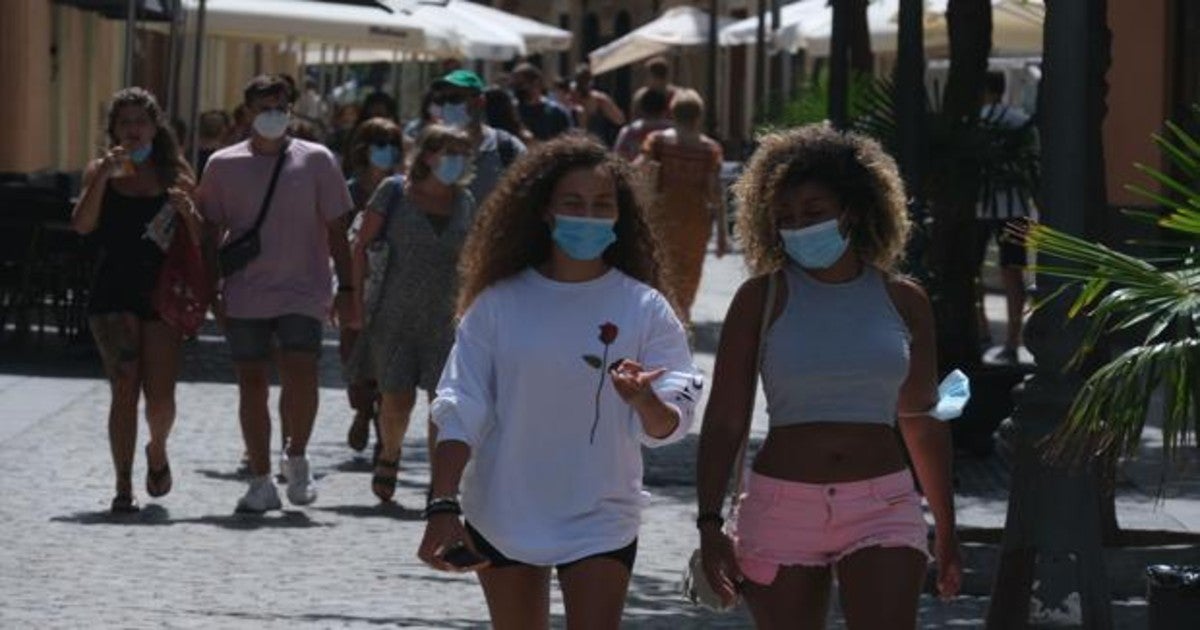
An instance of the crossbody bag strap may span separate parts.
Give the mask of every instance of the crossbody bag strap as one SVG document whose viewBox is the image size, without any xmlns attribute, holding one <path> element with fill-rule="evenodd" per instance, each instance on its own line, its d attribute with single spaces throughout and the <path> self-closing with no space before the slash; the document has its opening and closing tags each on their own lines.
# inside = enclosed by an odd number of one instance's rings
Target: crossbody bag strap
<svg viewBox="0 0 1200 630">
<path fill-rule="evenodd" d="M 275 164 L 267 190 L 254 225 L 251 230 L 251 233 L 258 232 L 265 220 L 276 186 L 283 165 L 285 161 L 288 148 L 290 144 L 286 142 L 280 147 L 280 152 Z"/>
<path fill-rule="evenodd" d="M 768 274 L 766 292 L 760 324 L 755 364 L 756 381 L 760 370 L 765 339 L 774 308 L 777 289 L 777 271 Z M 749 441 L 751 418 L 747 423 L 747 430 L 741 441 L 735 460 L 734 477 L 731 493 L 731 506 L 735 508 L 739 502 L 745 469 L 744 464 Z"/>
</svg>

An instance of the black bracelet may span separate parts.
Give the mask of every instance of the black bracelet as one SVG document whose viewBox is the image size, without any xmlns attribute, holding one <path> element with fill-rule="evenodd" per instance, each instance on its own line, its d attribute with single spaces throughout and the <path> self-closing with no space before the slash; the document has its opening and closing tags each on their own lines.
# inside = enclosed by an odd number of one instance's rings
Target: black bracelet
<svg viewBox="0 0 1200 630">
<path fill-rule="evenodd" d="M 696 520 L 696 526 L 698 529 L 704 527 L 702 526 L 708 523 L 715 523 L 719 529 L 724 526 L 725 521 L 719 512 L 710 512 L 708 513 L 704 513 L 699 515 Z"/>
<path fill-rule="evenodd" d="M 426 521 L 431 516 L 437 514 L 448 514 L 461 515 L 462 511 L 461 506 L 457 500 L 450 498 L 438 498 L 429 502 L 423 512 L 423 517 Z"/>
</svg>

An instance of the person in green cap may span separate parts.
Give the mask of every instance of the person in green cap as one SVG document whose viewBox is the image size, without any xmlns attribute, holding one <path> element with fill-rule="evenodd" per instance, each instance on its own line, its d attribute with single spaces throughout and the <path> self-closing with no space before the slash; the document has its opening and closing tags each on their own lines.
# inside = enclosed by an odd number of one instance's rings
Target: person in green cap
<svg viewBox="0 0 1200 630">
<path fill-rule="evenodd" d="M 457 69 L 450 72 L 434 82 L 432 88 L 434 95 L 433 101 L 439 108 L 439 116 L 443 124 L 465 130 L 474 148 L 472 157 L 474 177 L 468 187 L 478 206 L 482 206 L 488 195 L 496 186 L 507 167 L 527 151 L 520 139 L 506 131 L 494 128 L 484 123 L 486 101 L 484 97 L 485 83 L 476 73 L 463 69 Z"/>
</svg>

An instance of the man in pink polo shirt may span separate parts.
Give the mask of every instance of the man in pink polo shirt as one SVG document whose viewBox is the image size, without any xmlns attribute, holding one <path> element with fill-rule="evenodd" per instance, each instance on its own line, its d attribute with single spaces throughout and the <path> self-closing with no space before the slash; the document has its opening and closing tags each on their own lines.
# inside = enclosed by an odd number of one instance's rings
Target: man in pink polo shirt
<svg viewBox="0 0 1200 630">
<path fill-rule="evenodd" d="M 252 79 L 244 90 L 244 103 L 253 122 L 251 138 L 216 152 L 209 160 L 198 190 L 201 212 L 209 224 L 211 243 L 226 245 L 251 232 L 262 209 L 271 178 L 282 153 L 279 175 L 259 230 L 260 251 L 243 267 L 222 269 L 223 279 L 213 313 L 223 322 L 239 383 L 241 427 L 253 479 L 237 506 L 239 512 L 262 513 L 282 506 L 270 472 L 270 418 L 268 408 L 268 390 L 271 361 L 274 357 L 282 386 L 280 411 L 288 439 L 283 467 L 289 501 L 300 506 L 313 502 L 318 494 L 305 453 L 318 406 L 317 361 L 322 342 L 323 324 L 334 304 L 339 317 L 350 305 L 350 263 L 347 242 L 338 218 L 354 206 L 334 156 L 324 146 L 287 136 L 290 119 L 290 87 L 280 76 L 264 75 Z M 339 281 L 336 301 L 333 296 L 329 261 L 332 255 Z M 210 259 L 216 259 L 215 248 L 209 248 Z"/>
</svg>

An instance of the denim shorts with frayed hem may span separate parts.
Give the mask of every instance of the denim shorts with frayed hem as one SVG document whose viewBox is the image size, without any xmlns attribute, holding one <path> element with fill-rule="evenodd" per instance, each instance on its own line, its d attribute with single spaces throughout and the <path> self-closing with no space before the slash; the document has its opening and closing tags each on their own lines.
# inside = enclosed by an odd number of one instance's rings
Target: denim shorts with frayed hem
<svg viewBox="0 0 1200 630">
<path fill-rule="evenodd" d="M 828 567 L 855 552 L 868 547 L 911 547 L 929 558 L 927 528 L 910 472 L 903 470 L 891 474 L 854 482 L 820 484 L 786 481 L 751 472 L 731 530 L 740 569 L 748 580 L 767 586 L 773 582 L 780 566 Z"/>
<path fill-rule="evenodd" d="M 232 358 L 235 362 L 260 361 L 269 359 L 273 340 L 282 352 L 299 352 L 319 355 L 322 344 L 323 325 L 321 321 L 310 316 L 297 314 L 288 314 L 276 317 L 256 319 L 242 318 L 227 318 L 225 334 L 230 347 Z"/>
</svg>

